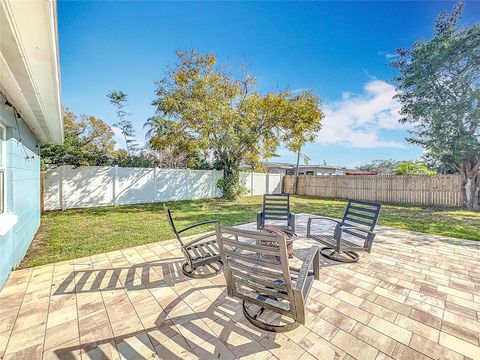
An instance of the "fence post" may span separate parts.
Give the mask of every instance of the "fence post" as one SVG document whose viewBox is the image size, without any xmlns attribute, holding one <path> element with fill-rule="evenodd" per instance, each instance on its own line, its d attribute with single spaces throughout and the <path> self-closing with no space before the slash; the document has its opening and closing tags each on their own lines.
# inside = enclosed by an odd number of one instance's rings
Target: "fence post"
<svg viewBox="0 0 480 360">
<path fill-rule="evenodd" d="M 186 176 L 185 185 L 185 199 L 188 200 L 189 200 L 189 170 L 187 167 L 185 170 L 185 178 Z"/>
<path fill-rule="evenodd" d="M 217 170 L 213 170 L 210 172 L 211 176 L 211 198 L 215 198 L 216 192 L 215 185 L 216 187 L 215 179 L 217 178 L 216 176 Z"/>
<path fill-rule="evenodd" d="M 250 196 L 253 196 L 254 192 L 254 174 L 255 173 L 251 172 L 251 185 Z"/>
<path fill-rule="evenodd" d="M 61 165 L 60 180 L 59 187 L 59 191 L 60 207 L 62 211 L 66 209 L 65 206 L 63 190 L 63 185 L 64 179 L 66 176 L 66 166 L 68 165 L 63 165 L 62 167 Z"/>
<path fill-rule="evenodd" d="M 113 175 L 112 179 L 113 183 L 112 189 L 113 197 L 113 205 L 116 206 L 118 205 L 117 196 L 117 190 L 118 170 L 118 165 L 115 165 L 113 168 Z"/>
<path fill-rule="evenodd" d="M 152 203 L 154 203 L 156 202 L 157 190 L 157 174 L 156 167 L 153 168 L 154 186 L 154 193 L 152 197 Z"/>
</svg>

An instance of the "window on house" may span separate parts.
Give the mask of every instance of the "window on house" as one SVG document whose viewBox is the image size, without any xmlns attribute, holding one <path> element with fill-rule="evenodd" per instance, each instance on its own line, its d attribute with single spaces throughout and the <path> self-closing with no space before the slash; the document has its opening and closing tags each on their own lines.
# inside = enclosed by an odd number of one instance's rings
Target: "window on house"
<svg viewBox="0 0 480 360">
<path fill-rule="evenodd" d="M 6 196 L 5 185 L 6 181 L 5 176 L 5 170 L 6 164 L 5 165 L 6 152 L 6 128 L 0 124 L 0 214 L 5 213 L 5 200 Z"/>
<path fill-rule="evenodd" d="M 294 175 L 294 170 L 292 169 L 287 169 L 286 171 L 286 175 Z"/>
<path fill-rule="evenodd" d="M 314 171 L 306 171 L 306 175 L 314 175 Z"/>
</svg>

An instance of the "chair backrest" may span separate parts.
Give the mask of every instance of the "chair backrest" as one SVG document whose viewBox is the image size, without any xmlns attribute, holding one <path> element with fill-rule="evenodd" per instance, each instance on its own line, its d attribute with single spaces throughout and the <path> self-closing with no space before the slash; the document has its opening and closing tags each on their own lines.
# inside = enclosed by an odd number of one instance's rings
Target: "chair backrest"
<svg viewBox="0 0 480 360">
<path fill-rule="evenodd" d="M 264 219 L 269 220 L 288 220 L 288 216 L 290 213 L 290 207 L 289 194 L 264 194 L 263 203 L 263 209 Z"/>
<path fill-rule="evenodd" d="M 183 243 L 178 233 L 173 220 L 171 213 L 171 211 L 166 204 L 163 204 L 164 210 L 168 221 L 171 229 L 175 236 L 182 246 L 183 246 Z"/>
<path fill-rule="evenodd" d="M 377 203 L 349 199 L 342 221 L 342 226 L 352 226 L 363 227 L 371 231 L 373 231 L 377 223 L 380 211 L 381 204 Z M 342 232 L 364 239 L 368 237 L 365 233 L 356 231 L 353 229 L 347 229 Z"/>
<path fill-rule="evenodd" d="M 224 273 L 226 278 L 228 295 L 232 297 L 236 297 L 283 314 L 295 314 L 295 301 L 288 261 L 285 237 L 277 234 L 270 234 L 259 231 L 253 231 L 217 225 L 217 241 L 224 266 Z"/>
</svg>

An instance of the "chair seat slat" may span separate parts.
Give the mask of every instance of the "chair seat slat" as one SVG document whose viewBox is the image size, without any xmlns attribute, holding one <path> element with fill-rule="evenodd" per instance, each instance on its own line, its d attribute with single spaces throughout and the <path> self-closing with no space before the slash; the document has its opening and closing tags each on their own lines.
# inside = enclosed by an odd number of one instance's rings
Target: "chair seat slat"
<svg viewBox="0 0 480 360">
<path fill-rule="evenodd" d="M 269 310 L 280 313 L 285 315 L 292 316 L 292 313 L 288 310 L 290 310 L 290 306 L 287 302 L 283 302 L 266 297 L 264 295 L 253 293 L 249 291 L 246 291 L 240 288 L 241 289 L 237 289 L 238 295 L 241 298 Z"/>
<path fill-rule="evenodd" d="M 210 252 L 206 252 L 209 250 L 207 249 L 206 249 L 204 244 L 198 244 L 197 247 L 198 251 L 200 252 L 203 257 L 211 256 Z"/>
<path fill-rule="evenodd" d="M 272 288 L 276 288 L 281 289 L 284 291 L 287 289 L 283 280 L 277 281 L 270 279 L 267 277 L 263 276 L 259 276 L 256 274 L 252 274 L 237 270 L 232 268 L 231 270 L 233 275 L 237 278 L 242 278 L 242 277 L 250 281 L 257 282 L 265 286 Z"/>
<path fill-rule="evenodd" d="M 269 289 L 258 284 L 255 284 L 243 278 L 237 277 L 235 277 L 235 281 L 242 286 L 247 287 L 253 290 L 254 290 L 260 294 L 268 295 L 274 297 L 278 299 L 279 298 L 287 300 L 288 298 L 288 294 L 287 294 L 283 291 L 275 291 L 275 289 Z"/>
</svg>

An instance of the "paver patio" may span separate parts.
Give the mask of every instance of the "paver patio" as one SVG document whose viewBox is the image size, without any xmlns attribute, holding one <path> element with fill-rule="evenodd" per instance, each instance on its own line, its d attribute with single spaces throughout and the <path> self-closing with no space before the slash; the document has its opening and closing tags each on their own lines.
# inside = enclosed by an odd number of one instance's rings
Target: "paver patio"
<svg viewBox="0 0 480 360">
<path fill-rule="evenodd" d="M 260 331 L 244 319 L 239 301 L 226 297 L 224 275 L 208 279 L 191 279 L 184 277 L 181 271 L 182 256 L 176 242 L 172 241 L 151 244 L 35 268 L 14 271 L 0 293 L 0 359 L 116 359 L 120 358 L 131 359 L 218 359 L 248 358 L 257 359 L 417 359 L 480 359 L 480 242 L 466 241 L 378 226 L 378 235 L 371 254 L 362 254 L 360 262 L 352 264 L 322 263 L 320 281 L 315 281 L 307 305 L 306 324 L 288 333 L 276 334 Z M 301 258 L 304 250 L 312 244 L 312 240 L 300 240 L 295 243 L 295 256 Z M 306 214 L 297 217 L 297 232 L 301 237 L 306 231 Z M 318 222 L 317 231 L 332 232 L 331 224 Z"/>
</svg>

